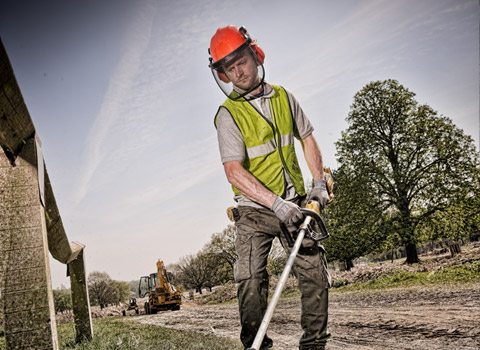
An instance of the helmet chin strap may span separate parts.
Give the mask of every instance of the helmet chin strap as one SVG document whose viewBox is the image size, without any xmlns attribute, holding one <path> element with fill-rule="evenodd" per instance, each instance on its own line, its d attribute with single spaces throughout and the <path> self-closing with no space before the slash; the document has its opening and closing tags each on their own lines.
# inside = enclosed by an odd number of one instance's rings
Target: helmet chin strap
<svg viewBox="0 0 480 350">
<path fill-rule="evenodd" d="M 232 96 L 232 93 L 228 94 L 222 89 L 228 98 L 229 98 L 235 101 L 251 93 L 259 87 L 261 87 L 264 81 L 264 74 L 262 74 L 262 77 L 258 76 L 257 82 L 252 85 L 253 86 L 246 90 L 244 90 L 234 85 L 234 90 L 237 95 L 238 93 L 238 96 Z M 263 68 L 262 66 L 262 71 L 264 72 Z M 263 91 L 263 86 L 262 89 Z"/>
<path fill-rule="evenodd" d="M 263 89 L 263 88 L 262 84 L 264 80 L 257 75 L 257 79 L 256 79 L 254 84 L 252 84 L 252 87 L 247 90 L 248 92 L 247 94 L 253 93 L 251 94 L 257 94 L 253 91 L 255 91 L 259 88 L 261 88 L 262 91 Z"/>
</svg>

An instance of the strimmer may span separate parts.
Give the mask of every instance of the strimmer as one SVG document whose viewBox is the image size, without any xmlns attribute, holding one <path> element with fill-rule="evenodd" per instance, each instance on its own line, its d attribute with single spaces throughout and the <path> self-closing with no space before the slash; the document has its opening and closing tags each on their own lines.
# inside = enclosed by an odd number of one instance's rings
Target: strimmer
<svg viewBox="0 0 480 350">
<path fill-rule="evenodd" d="M 296 256 L 301 246 L 303 240 L 307 235 L 315 241 L 320 241 L 330 237 L 321 218 L 318 202 L 314 201 L 309 201 L 305 208 L 300 209 L 306 218 L 300 226 L 298 230 L 298 234 L 285 267 L 283 271 L 274 293 L 252 345 L 248 350 L 259 350 L 274 312 L 275 308 L 285 284 L 288 278 Z M 321 232 L 320 234 L 312 229 L 317 224 Z"/>
</svg>

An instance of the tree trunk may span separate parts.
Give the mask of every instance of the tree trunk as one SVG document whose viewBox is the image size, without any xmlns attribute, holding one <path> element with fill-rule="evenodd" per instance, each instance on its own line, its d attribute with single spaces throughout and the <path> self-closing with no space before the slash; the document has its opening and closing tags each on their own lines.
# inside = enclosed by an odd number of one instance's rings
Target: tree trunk
<svg viewBox="0 0 480 350">
<path fill-rule="evenodd" d="M 449 247 L 452 259 L 455 255 L 462 253 L 461 252 L 461 248 L 458 242 L 456 241 L 450 241 L 449 243 Z"/>
<path fill-rule="evenodd" d="M 418 257 L 417 249 L 415 244 L 414 244 L 408 243 L 410 244 L 406 244 L 405 249 L 406 247 L 406 257 L 407 255 L 406 263 L 409 264 L 419 263 L 420 261 Z"/>
<path fill-rule="evenodd" d="M 345 262 L 345 266 L 347 271 L 348 271 L 352 268 L 354 267 L 353 262 L 353 260 L 351 259 L 346 259 Z"/>
<path fill-rule="evenodd" d="M 470 238 L 471 243 L 472 242 L 479 241 L 480 237 L 480 231 L 476 231 L 476 232 L 471 233 L 469 238 Z"/>
</svg>

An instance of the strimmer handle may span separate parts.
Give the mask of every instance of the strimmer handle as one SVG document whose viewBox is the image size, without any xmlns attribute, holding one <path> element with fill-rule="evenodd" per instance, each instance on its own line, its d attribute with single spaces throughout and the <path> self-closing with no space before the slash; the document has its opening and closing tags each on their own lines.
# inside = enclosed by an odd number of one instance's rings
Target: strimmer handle
<svg viewBox="0 0 480 350">
<path fill-rule="evenodd" d="M 311 238 L 315 241 L 321 241 L 325 239 L 329 238 L 330 234 L 329 234 L 323 221 L 320 215 L 320 209 L 318 201 L 309 200 L 305 208 L 300 209 L 302 213 L 306 216 L 311 216 L 317 224 L 319 228 L 321 233 L 314 231 L 310 226 L 309 233 Z"/>
</svg>

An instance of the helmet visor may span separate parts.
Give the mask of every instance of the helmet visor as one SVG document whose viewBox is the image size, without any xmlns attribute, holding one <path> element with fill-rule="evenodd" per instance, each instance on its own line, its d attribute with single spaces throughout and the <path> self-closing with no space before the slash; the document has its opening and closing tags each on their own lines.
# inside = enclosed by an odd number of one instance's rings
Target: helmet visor
<svg viewBox="0 0 480 350">
<path fill-rule="evenodd" d="M 220 66 L 212 64 L 210 66 L 213 75 L 218 85 L 225 95 L 231 99 L 234 100 L 240 99 L 256 89 L 263 83 L 265 75 L 264 67 L 260 59 L 252 48 L 249 45 L 234 56 L 230 57 L 224 64 Z"/>
</svg>

